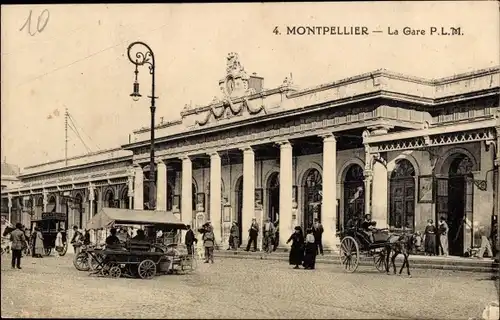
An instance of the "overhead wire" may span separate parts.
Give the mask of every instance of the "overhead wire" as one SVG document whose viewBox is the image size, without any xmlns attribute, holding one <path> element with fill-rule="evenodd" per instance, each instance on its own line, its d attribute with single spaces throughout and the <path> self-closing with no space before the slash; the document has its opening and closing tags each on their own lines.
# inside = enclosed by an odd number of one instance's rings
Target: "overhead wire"
<svg viewBox="0 0 500 320">
<path fill-rule="evenodd" d="M 83 128 L 83 127 L 79 125 L 79 124 L 73 116 L 68 111 L 68 115 L 70 120 L 73 124 L 74 126 L 79 128 L 88 139 L 96 146 L 98 150 L 101 150 L 100 146 L 94 141 L 93 140 L 86 132 Z"/>
<path fill-rule="evenodd" d="M 85 147 L 87 149 L 88 153 L 92 153 L 92 151 L 88 146 L 83 140 L 76 129 L 72 127 L 72 125 L 68 123 L 68 127 L 74 132 Z"/>
<path fill-rule="evenodd" d="M 127 39 L 98 51 L 90 54 L 82 58 L 65 65 L 61 66 L 37 76 L 20 83 L 16 86 L 18 87 L 30 82 L 37 80 L 46 76 L 69 67 L 73 65 L 91 58 L 99 54 L 114 48 L 126 42 L 130 41 L 131 40 Z M 138 36 L 135 37 L 138 38 L 146 34 L 157 31 L 163 28 L 169 24 L 167 22 L 159 27 L 148 31 Z"/>
</svg>

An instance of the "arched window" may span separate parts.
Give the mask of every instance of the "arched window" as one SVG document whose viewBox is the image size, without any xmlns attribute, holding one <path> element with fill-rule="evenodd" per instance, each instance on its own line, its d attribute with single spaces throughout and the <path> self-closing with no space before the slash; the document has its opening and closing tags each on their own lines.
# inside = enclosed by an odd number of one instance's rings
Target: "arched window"
<svg viewBox="0 0 500 320">
<path fill-rule="evenodd" d="M 303 187 L 304 189 L 304 219 L 303 224 L 305 228 L 313 224 L 313 219 L 318 218 L 321 222 L 321 208 L 322 194 L 321 196 L 322 188 L 322 177 L 320 173 L 317 169 L 310 169 L 305 179 Z"/>
<path fill-rule="evenodd" d="M 392 171 L 390 181 L 390 202 L 389 225 L 390 227 L 399 228 L 414 228 L 415 194 L 415 170 L 411 162 L 405 159 L 401 159 L 396 162 L 395 169 Z"/>
<path fill-rule="evenodd" d="M 83 226 L 83 198 L 81 194 L 79 193 L 75 196 L 74 205 L 74 206 L 76 210 L 74 213 L 76 216 L 74 220 L 75 224 L 80 228 L 84 227 Z"/>
<path fill-rule="evenodd" d="M 129 209 L 129 207 L 130 203 L 128 194 L 129 190 L 128 187 L 124 187 L 122 190 L 121 196 L 120 199 L 122 204 L 122 208 Z"/>
<path fill-rule="evenodd" d="M 174 197 L 173 188 L 170 183 L 167 183 L 167 191 L 166 189 L 167 197 L 167 211 L 172 211 L 173 207 L 173 201 Z"/>
<path fill-rule="evenodd" d="M 364 172 L 362 167 L 357 164 L 352 164 L 347 169 L 343 183 L 344 192 L 343 205 L 343 226 L 346 228 L 353 224 L 356 218 L 362 218 L 365 213 L 364 177 Z"/>
<path fill-rule="evenodd" d="M 50 195 L 48 200 L 47 211 L 48 212 L 56 212 L 56 197 L 54 195 Z"/>
<path fill-rule="evenodd" d="M 96 189 L 94 192 L 94 201 L 92 201 L 92 209 L 93 207 L 92 215 L 95 216 L 98 212 L 98 203 L 99 195 Z"/>
<path fill-rule="evenodd" d="M 114 192 L 111 190 L 107 190 L 105 195 L 104 202 L 104 206 L 107 207 L 111 208 L 115 207 Z"/>
</svg>

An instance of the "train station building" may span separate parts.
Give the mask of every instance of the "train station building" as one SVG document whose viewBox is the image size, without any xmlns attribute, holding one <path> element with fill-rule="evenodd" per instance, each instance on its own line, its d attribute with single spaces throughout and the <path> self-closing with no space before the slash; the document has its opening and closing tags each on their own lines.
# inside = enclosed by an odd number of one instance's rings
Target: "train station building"
<svg viewBox="0 0 500 320">
<path fill-rule="evenodd" d="M 336 235 L 352 217 L 370 213 L 378 226 L 399 229 L 404 227 L 424 231 L 428 219 L 446 218 L 450 228 L 450 255 L 460 255 L 473 244 L 475 230 L 482 225 L 489 227 L 499 210 L 498 179 L 500 132 L 500 67 L 492 68 L 431 80 L 379 70 L 304 89 L 297 88 L 289 77 L 278 87 L 266 90 L 263 77 L 245 71 L 236 53 L 227 55 L 227 71 L 218 81 L 221 93 L 205 106 L 184 108 L 179 118 L 155 127 L 156 177 L 156 210 L 174 212 L 186 223 L 196 227 L 208 220 L 213 224 L 218 243 L 227 243 L 232 221 L 239 222 L 242 242 L 246 243 L 252 218 L 279 220 L 281 244 L 285 242 L 296 225 L 308 226 L 317 217 L 324 227 L 323 243 L 333 249 L 339 243 Z M 85 228 L 86 222 L 103 207 L 146 209 L 149 201 L 149 161 L 150 127 L 133 132 L 131 142 L 115 149 L 24 168 L 18 176 L 19 185 L 2 189 L 2 214 L 12 221 L 27 224 L 33 219 L 40 219 L 42 212 L 67 212 L 68 224 Z"/>
</svg>

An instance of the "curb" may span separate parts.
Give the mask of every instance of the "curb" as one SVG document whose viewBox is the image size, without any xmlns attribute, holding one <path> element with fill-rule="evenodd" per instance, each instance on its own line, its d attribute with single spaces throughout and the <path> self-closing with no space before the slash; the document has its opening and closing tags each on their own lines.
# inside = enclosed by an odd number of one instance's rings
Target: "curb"
<svg viewBox="0 0 500 320">
<path fill-rule="evenodd" d="M 498 264 L 492 263 L 493 262 L 473 261 L 447 261 L 444 263 L 439 263 L 442 261 L 434 261 L 428 260 L 420 261 L 410 260 L 410 268 L 421 269 L 443 270 L 456 271 L 481 272 L 486 273 L 498 272 Z M 289 256 L 278 253 L 269 255 L 257 253 L 252 255 L 247 253 L 225 253 L 216 251 L 215 256 L 234 259 L 268 260 L 281 261 L 287 261 Z M 316 262 L 320 264 L 340 265 L 339 257 L 334 255 L 328 256 L 329 255 L 316 258 Z M 366 257 L 360 257 L 359 266 L 372 266 L 376 271 L 372 258 Z"/>
</svg>

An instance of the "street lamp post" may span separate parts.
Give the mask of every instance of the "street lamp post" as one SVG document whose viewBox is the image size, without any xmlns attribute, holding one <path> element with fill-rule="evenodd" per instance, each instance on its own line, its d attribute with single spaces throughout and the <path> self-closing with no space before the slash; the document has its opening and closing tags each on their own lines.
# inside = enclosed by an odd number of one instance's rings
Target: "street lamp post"
<svg viewBox="0 0 500 320">
<path fill-rule="evenodd" d="M 139 84 L 137 79 L 138 71 L 138 66 L 148 65 L 152 79 L 151 96 L 147 96 L 151 99 L 151 104 L 150 108 L 151 112 L 151 130 L 150 153 L 149 193 L 149 210 L 155 210 L 155 176 L 154 145 L 155 135 L 154 131 L 155 123 L 155 101 L 158 97 L 155 96 L 155 61 L 153 51 L 148 45 L 143 42 L 134 42 L 129 45 L 127 51 L 129 60 L 135 65 L 135 80 L 133 86 L 133 93 L 129 95 L 137 102 L 141 96 L 139 92 Z M 145 51 L 136 51 L 134 60 L 131 54 L 132 48 L 136 46 L 141 46 L 145 48 Z"/>
</svg>

